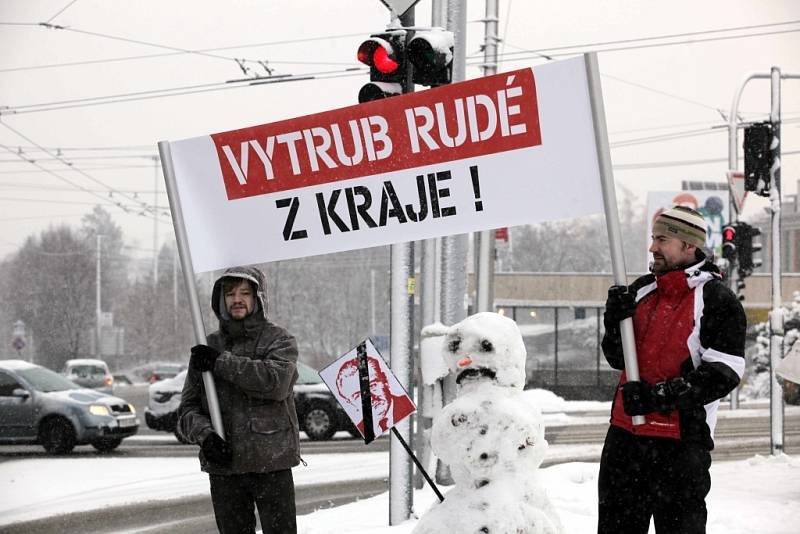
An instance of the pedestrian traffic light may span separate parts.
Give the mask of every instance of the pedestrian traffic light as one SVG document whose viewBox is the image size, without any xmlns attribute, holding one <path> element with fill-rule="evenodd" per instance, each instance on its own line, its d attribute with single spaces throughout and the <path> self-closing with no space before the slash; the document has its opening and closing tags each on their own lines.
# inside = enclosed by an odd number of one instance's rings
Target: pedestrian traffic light
<svg viewBox="0 0 800 534">
<path fill-rule="evenodd" d="M 722 236 L 723 240 L 722 247 L 722 254 L 724 259 L 731 263 L 735 262 L 736 256 L 736 237 L 737 231 L 735 226 L 731 225 L 727 225 L 722 230 Z"/>
<path fill-rule="evenodd" d="M 425 86 L 437 86 L 452 83 L 454 36 L 452 32 L 439 29 L 431 29 L 433 30 L 417 31 L 408 44 L 407 51 L 409 60 L 413 66 L 413 83 Z"/>
<path fill-rule="evenodd" d="M 405 51 L 406 30 L 393 30 L 373 35 L 359 46 L 357 57 L 359 61 L 370 67 L 370 83 L 362 87 L 358 95 L 359 104 L 379 99 L 398 95 L 404 92 L 408 70 Z"/>
<path fill-rule="evenodd" d="M 752 124 L 745 128 L 744 138 L 745 182 L 745 191 L 751 191 L 761 196 L 769 196 L 770 182 L 770 170 L 774 161 L 774 155 L 772 149 L 773 142 L 777 141 L 774 137 L 773 127 L 769 121 Z"/>
<path fill-rule="evenodd" d="M 754 257 L 754 254 L 758 252 L 763 248 L 760 242 L 754 243 L 753 239 L 761 234 L 760 230 L 744 222 L 738 222 L 736 234 L 736 246 L 738 258 L 738 274 L 741 279 L 748 277 L 753 273 L 754 269 L 761 266 L 763 262 L 761 258 Z"/>
</svg>

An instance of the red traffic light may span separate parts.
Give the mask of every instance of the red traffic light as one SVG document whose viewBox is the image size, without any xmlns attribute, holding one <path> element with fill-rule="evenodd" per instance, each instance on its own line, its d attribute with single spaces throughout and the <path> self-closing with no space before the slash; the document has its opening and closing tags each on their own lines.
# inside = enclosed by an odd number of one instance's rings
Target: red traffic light
<svg viewBox="0 0 800 534">
<path fill-rule="evenodd" d="M 723 242 L 731 243 L 735 241 L 736 229 L 734 226 L 729 225 L 722 228 L 722 234 Z"/>
<path fill-rule="evenodd" d="M 390 74 L 395 72 L 399 68 L 399 64 L 394 58 L 395 51 L 390 43 L 384 39 L 377 37 L 372 37 L 361 44 L 358 50 L 357 55 L 358 60 L 363 63 L 378 70 L 381 74 Z"/>
</svg>

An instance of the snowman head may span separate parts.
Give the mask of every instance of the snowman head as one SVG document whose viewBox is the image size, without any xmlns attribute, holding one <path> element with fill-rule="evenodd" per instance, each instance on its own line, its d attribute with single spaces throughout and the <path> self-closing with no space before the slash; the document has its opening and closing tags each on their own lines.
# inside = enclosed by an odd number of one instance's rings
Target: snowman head
<svg viewBox="0 0 800 534">
<path fill-rule="evenodd" d="M 444 357 L 455 376 L 458 384 L 463 385 L 478 382 L 489 382 L 499 386 L 523 389 L 526 377 L 525 372 L 526 350 L 519 329 L 514 321 L 497 313 L 481 312 L 468 317 L 450 328 L 443 346 Z"/>
</svg>

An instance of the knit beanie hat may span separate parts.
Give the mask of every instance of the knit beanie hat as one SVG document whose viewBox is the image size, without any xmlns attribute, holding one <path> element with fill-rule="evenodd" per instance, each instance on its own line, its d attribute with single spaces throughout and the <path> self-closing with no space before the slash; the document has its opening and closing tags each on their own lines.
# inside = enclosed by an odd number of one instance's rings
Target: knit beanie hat
<svg viewBox="0 0 800 534">
<path fill-rule="evenodd" d="M 675 206 L 657 216 L 653 224 L 653 235 L 664 235 L 677 238 L 687 243 L 700 248 L 704 247 L 706 243 L 706 231 L 707 223 L 701 214 L 690 208 L 682 206 Z"/>
</svg>

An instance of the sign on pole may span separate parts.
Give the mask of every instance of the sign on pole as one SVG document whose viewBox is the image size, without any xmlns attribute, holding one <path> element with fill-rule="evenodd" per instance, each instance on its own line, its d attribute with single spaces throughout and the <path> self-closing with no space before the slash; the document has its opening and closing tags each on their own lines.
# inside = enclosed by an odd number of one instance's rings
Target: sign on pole
<svg viewBox="0 0 800 534">
<path fill-rule="evenodd" d="M 416 411 L 416 407 L 406 391 L 370 340 L 367 339 L 318 373 L 367 443 L 387 432 L 398 423 Z"/>
<path fill-rule="evenodd" d="M 584 58 L 576 58 L 307 116 L 169 143 L 188 241 L 195 269 L 202 272 L 233 266 L 300 257 L 601 213 L 603 205 Z"/>
<path fill-rule="evenodd" d="M 745 187 L 744 172 L 740 171 L 727 171 L 726 176 L 731 194 L 734 201 L 734 206 L 738 214 L 741 214 L 747 194 Z"/>
</svg>

